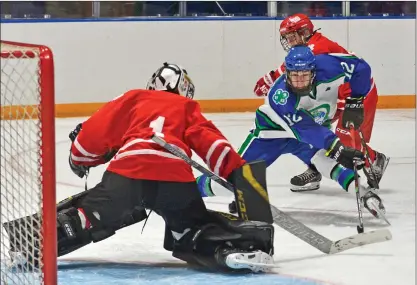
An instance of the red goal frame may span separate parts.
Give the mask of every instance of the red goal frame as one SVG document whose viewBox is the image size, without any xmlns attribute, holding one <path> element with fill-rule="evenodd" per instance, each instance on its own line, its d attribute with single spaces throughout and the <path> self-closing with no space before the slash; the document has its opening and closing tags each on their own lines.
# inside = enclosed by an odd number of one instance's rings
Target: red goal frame
<svg viewBox="0 0 417 285">
<path fill-rule="evenodd" d="M 28 59 L 34 59 L 39 58 L 38 67 L 39 76 L 38 82 L 40 93 L 40 105 L 38 107 L 40 111 L 37 115 L 41 123 L 40 133 L 41 145 L 41 161 L 40 169 L 43 201 L 42 202 L 42 264 L 43 280 L 46 285 L 57 285 L 57 239 L 56 216 L 56 195 L 55 140 L 55 107 L 54 66 L 53 53 L 48 46 L 1 40 L 1 43 L 15 46 L 17 50 L 7 51 L 1 51 L 0 57 L 3 59 L 11 58 Z M 24 50 L 24 48 L 38 49 L 38 55 L 32 51 Z M 18 51 L 18 47 L 22 47 L 22 51 Z M 16 106 L 20 108 L 25 106 Z"/>
</svg>

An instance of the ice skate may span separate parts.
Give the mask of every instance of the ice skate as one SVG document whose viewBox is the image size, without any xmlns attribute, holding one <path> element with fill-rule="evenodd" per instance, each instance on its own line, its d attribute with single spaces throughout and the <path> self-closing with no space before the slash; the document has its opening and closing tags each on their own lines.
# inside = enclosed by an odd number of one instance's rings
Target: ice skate
<svg viewBox="0 0 417 285">
<path fill-rule="evenodd" d="M 305 172 L 299 175 L 293 177 L 290 182 L 291 186 L 290 190 L 293 192 L 298 192 L 309 191 L 318 190 L 320 187 L 320 182 L 322 178 L 322 176 L 312 164 Z"/>
<path fill-rule="evenodd" d="M 390 225 L 390 223 L 385 216 L 386 211 L 381 199 L 375 192 L 375 190 L 371 188 L 367 188 L 367 189 L 362 190 L 366 192 L 361 198 L 361 201 L 364 207 L 375 217 L 379 219 L 382 219 Z"/>
<path fill-rule="evenodd" d="M 378 189 L 379 183 L 381 180 L 384 173 L 389 162 L 390 158 L 386 156 L 382 153 L 376 152 L 376 156 L 375 160 L 372 164 L 373 169 L 376 177 L 374 178 L 374 175 L 373 175 L 370 167 L 366 167 L 363 169 L 366 177 L 367 177 L 369 186 L 373 188 Z M 375 183 L 375 178 L 376 178 L 377 183 L 376 181 Z"/>
<path fill-rule="evenodd" d="M 232 269 L 239 270 L 249 270 L 253 272 L 267 272 L 271 270 L 274 266 L 274 262 L 273 257 L 266 253 L 261 251 L 247 251 L 236 249 L 226 248 L 222 248 L 217 250 L 216 255 L 216 259 L 222 264 Z"/>
</svg>

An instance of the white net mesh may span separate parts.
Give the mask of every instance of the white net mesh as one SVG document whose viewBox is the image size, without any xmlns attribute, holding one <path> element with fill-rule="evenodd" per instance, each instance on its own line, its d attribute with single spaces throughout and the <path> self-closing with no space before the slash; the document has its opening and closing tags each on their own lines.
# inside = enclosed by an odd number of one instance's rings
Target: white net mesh
<svg viewBox="0 0 417 285">
<path fill-rule="evenodd" d="M 42 205 L 41 168 L 42 167 L 41 146 L 41 123 L 38 117 L 40 101 L 39 68 L 39 48 L 29 48 L 1 43 L 1 155 L 1 206 L 0 211 L 1 229 L 0 244 L 1 283 L 10 285 L 43 284 L 42 259 L 42 237 L 41 233 L 42 223 L 42 215 L 32 215 L 36 213 L 41 213 Z M 16 222 L 8 223 L 17 219 L 21 219 Z"/>
</svg>

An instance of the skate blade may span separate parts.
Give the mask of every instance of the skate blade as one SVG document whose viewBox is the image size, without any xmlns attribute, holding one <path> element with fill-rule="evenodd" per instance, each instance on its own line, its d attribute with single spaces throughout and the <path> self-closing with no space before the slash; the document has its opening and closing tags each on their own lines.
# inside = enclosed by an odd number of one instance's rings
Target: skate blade
<svg viewBox="0 0 417 285">
<path fill-rule="evenodd" d="M 268 272 L 275 267 L 273 257 L 263 252 L 252 252 L 250 253 L 238 253 L 230 254 L 226 259 L 226 263 L 229 268 L 236 269 L 248 269 L 254 272 Z M 249 261 L 250 258 L 254 261 Z"/>
<path fill-rule="evenodd" d="M 277 268 L 279 266 L 277 265 L 272 263 L 268 264 L 259 263 L 249 262 L 242 260 L 236 260 L 235 263 L 238 264 L 239 264 L 241 269 L 249 269 L 253 271 L 254 272 L 262 272 L 266 273 L 270 272 L 273 268 Z"/>
<path fill-rule="evenodd" d="M 301 186 L 291 185 L 290 191 L 291 190 L 293 192 L 299 192 L 314 191 L 319 189 L 320 187 L 320 182 L 312 182 L 307 184 L 303 186 Z"/>
<path fill-rule="evenodd" d="M 378 206 L 374 201 L 369 201 L 369 202 L 371 205 L 373 209 L 377 214 L 376 218 L 384 220 L 388 225 L 392 225 L 391 224 L 386 217 L 384 213 Z"/>
</svg>

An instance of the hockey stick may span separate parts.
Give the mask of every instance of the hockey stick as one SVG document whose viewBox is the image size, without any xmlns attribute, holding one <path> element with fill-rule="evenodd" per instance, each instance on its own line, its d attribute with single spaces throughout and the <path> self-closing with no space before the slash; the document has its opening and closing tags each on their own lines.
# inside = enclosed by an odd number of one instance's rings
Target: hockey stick
<svg viewBox="0 0 417 285">
<path fill-rule="evenodd" d="M 360 187 L 358 171 L 357 167 L 358 163 L 358 161 L 354 160 L 354 171 L 355 189 L 356 197 L 358 212 L 359 224 L 357 227 L 357 232 L 359 233 L 363 233 L 364 231 L 363 216 L 362 208 L 362 204 L 360 200 Z M 351 123 L 350 128 L 350 133 L 354 148 L 356 149 L 356 143 L 354 131 L 354 127 L 353 123 Z"/>
<path fill-rule="evenodd" d="M 360 128 L 359 127 L 358 131 L 361 141 L 361 143 L 363 147 L 365 152 L 365 156 L 369 164 L 370 170 L 371 168 L 371 173 L 375 182 L 376 189 L 379 189 L 379 183 L 377 180 L 376 174 L 371 161 L 368 149 L 366 142 L 365 142 L 363 134 Z"/>
<path fill-rule="evenodd" d="M 359 177 L 357 167 L 357 161 L 354 161 L 354 174 L 355 186 L 356 198 L 358 210 L 359 225 L 357 227 L 357 232 L 359 233 L 363 233 L 364 231 L 363 217 L 362 206 L 360 199 L 360 190 Z"/>
<path fill-rule="evenodd" d="M 274 223 L 314 247 L 326 254 L 332 254 L 368 244 L 381 242 L 391 240 L 392 236 L 390 231 L 386 229 L 378 230 L 355 235 L 336 241 L 332 241 L 316 232 L 302 223 L 276 208 L 275 206 L 270 205 Z M 176 147 L 169 144 L 161 138 L 153 134 L 152 140 L 159 145 L 169 151 L 169 152 L 182 159 L 188 164 L 195 168 L 230 191 L 234 192 L 234 186 L 230 183 L 226 181 L 187 156 L 184 152 L 180 150 Z"/>
<path fill-rule="evenodd" d="M 364 232 L 363 231 L 362 207 L 359 208 L 359 205 L 361 205 L 360 201 L 359 178 L 357 171 L 357 165 L 358 161 L 354 161 L 355 183 L 355 189 L 358 206 L 359 222 L 359 226 L 358 224 L 357 229 L 358 233 Z M 376 178 L 374 170 L 373 170 L 366 144 L 361 131 L 359 128 L 359 134 L 361 139 L 361 143 L 362 143 L 365 150 L 365 155 L 368 160 L 371 170 L 373 176 L 376 183 L 377 188 L 375 189 L 379 189 L 379 186 L 377 180 L 376 182 Z M 383 219 L 388 225 L 392 225 L 391 224 L 386 217 L 384 213 L 380 210 L 379 209 L 377 205 L 373 205 L 373 206 L 376 212 L 377 211 L 379 218 Z M 351 122 L 350 128 L 350 132 L 353 142 L 354 147 L 356 148 L 356 145 L 354 137 L 354 126 Z"/>
</svg>

